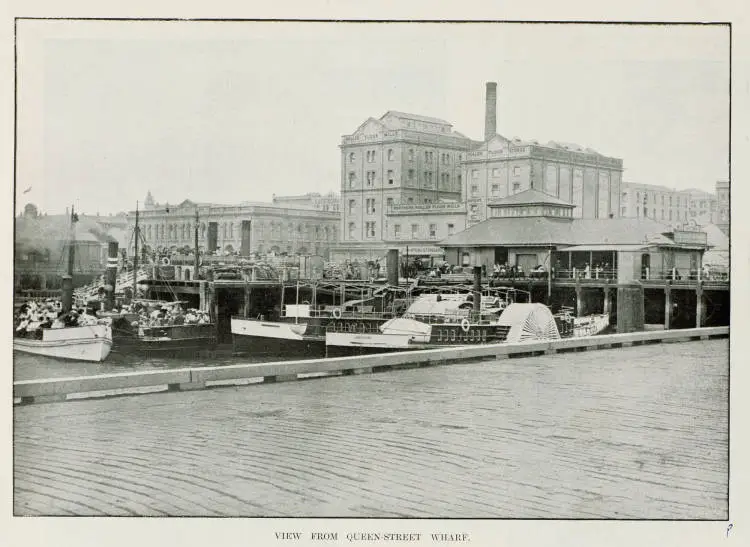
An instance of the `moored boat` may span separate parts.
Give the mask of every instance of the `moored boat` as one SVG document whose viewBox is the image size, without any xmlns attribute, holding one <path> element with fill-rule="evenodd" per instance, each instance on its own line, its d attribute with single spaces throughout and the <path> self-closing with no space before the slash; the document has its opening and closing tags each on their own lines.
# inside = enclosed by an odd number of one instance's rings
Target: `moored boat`
<svg viewBox="0 0 750 547">
<path fill-rule="evenodd" d="M 62 359 L 100 362 L 106 359 L 112 348 L 112 333 L 111 322 L 72 309 L 73 293 L 72 278 L 75 250 L 75 223 L 78 219 L 74 209 L 71 213 L 71 232 L 68 245 L 68 254 L 67 275 L 63 276 L 62 299 L 56 303 L 50 300 L 42 303 L 29 302 L 22 305 L 14 332 L 13 349 L 20 352 Z"/>
<path fill-rule="evenodd" d="M 516 292 L 524 292 L 511 289 L 501 289 L 499 294 L 482 296 L 480 310 L 474 306 L 473 295 L 445 296 L 425 295 L 416 300 L 402 316 L 381 325 L 377 331 L 366 333 L 344 333 L 326 332 L 327 355 L 335 355 L 438 348 L 438 347 L 553 340 L 569 337 L 591 336 L 599 333 L 609 325 L 609 316 L 604 314 L 577 318 L 567 310 L 555 316 L 546 305 L 539 303 L 518 303 Z"/>
<path fill-rule="evenodd" d="M 13 349 L 17 351 L 61 359 L 100 362 L 105 360 L 110 353 L 112 346 L 112 331 L 111 326 L 103 324 L 89 326 L 54 328 L 41 329 L 41 338 L 27 338 L 16 336 L 13 341 Z"/>
<path fill-rule="evenodd" d="M 477 307 L 474 301 L 475 294 L 467 291 L 450 293 L 425 294 L 416 298 L 401 317 L 391 319 L 368 333 L 341 333 L 328 330 L 326 334 L 327 355 L 422 349 L 451 346 L 498 343 L 505 342 L 510 328 L 498 320 L 506 308 L 520 299 L 529 299 L 528 293 L 517 289 L 497 288 L 484 292 Z"/>
<path fill-rule="evenodd" d="M 363 283 L 342 283 L 319 282 L 307 287 L 303 287 L 298 283 L 293 286 L 282 286 L 280 311 L 277 316 L 231 317 L 231 328 L 235 352 L 250 352 L 256 355 L 293 355 L 303 357 L 323 357 L 326 351 L 326 332 L 371 332 L 386 321 L 399 316 L 409 303 L 409 290 L 386 285 L 376 286 Z M 313 291 L 311 301 L 300 302 L 301 287 Z M 284 302 L 292 294 L 296 295 L 293 304 Z"/>
<path fill-rule="evenodd" d="M 113 337 L 113 352 L 120 354 L 137 353 L 160 354 L 194 353 L 213 349 L 217 343 L 216 325 L 210 321 L 208 313 L 183 308 L 183 302 L 178 301 L 172 302 L 137 299 L 120 312 L 107 315 L 112 319 Z"/>
</svg>

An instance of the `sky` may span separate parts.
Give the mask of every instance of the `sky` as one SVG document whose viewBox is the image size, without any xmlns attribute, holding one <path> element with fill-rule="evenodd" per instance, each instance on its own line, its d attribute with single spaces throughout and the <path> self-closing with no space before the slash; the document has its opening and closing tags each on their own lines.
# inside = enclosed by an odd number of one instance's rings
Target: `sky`
<svg viewBox="0 0 750 547">
<path fill-rule="evenodd" d="M 498 133 L 527 140 L 574 142 L 624 160 L 625 181 L 713 191 L 716 180 L 728 180 L 729 128 L 729 37 L 727 27 L 629 25 L 293 23 L 265 22 L 19 21 L 17 37 L 18 57 L 16 191 L 18 208 L 31 201 L 50 214 L 64 211 L 70 205 L 87 214 L 133 210 L 150 189 L 157 202 L 178 203 L 185 199 L 229 204 L 244 201 L 270 201 L 273 196 L 340 190 L 340 136 L 352 133 L 369 117 L 378 118 L 391 109 L 447 119 L 456 130 L 474 139 L 483 138 L 485 82 L 498 82 Z"/>
</svg>

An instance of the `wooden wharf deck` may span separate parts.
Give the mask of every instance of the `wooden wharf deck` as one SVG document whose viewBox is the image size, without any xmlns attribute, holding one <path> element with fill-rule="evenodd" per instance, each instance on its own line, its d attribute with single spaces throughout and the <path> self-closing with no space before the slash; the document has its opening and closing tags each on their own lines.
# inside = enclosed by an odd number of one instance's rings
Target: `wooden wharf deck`
<svg viewBox="0 0 750 547">
<path fill-rule="evenodd" d="M 14 415 L 14 514 L 19 515 L 126 515 L 521 518 L 726 519 L 728 515 L 728 343 L 724 339 L 659 346 L 647 345 L 597 352 L 539 356 L 527 359 L 469 361 L 453 366 L 259 386 L 103 399 L 16 407 Z"/>
</svg>

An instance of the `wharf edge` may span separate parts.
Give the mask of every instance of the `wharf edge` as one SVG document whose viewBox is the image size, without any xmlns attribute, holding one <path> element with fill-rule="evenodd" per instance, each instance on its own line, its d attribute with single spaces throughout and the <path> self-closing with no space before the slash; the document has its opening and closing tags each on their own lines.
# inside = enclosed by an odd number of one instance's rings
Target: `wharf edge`
<svg viewBox="0 0 750 547">
<path fill-rule="evenodd" d="M 551 341 L 488 345 L 412 351 L 362 356 L 292 361 L 146 371 L 65 378 L 17 381 L 13 385 L 14 404 L 28 404 L 71 400 L 68 395 L 86 395 L 100 397 L 144 394 L 144 388 L 154 391 L 185 391 L 230 385 L 234 383 L 246 383 L 250 380 L 267 383 L 305 379 L 311 376 L 328 376 L 369 373 L 401 367 L 413 367 L 450 364 L 486 358 L 497 359 L 621 347 L 641 344 L 675 342 L 729 337 L 729 327 L 706 328 L 604 335 Z"/>
</svg>

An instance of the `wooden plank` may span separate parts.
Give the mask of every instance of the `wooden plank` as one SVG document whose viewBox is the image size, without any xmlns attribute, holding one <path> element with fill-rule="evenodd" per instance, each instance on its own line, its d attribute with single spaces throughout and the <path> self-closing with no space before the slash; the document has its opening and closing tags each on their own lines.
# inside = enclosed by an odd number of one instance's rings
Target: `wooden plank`
<svg viewBox="0 0 750 547">
<path fill-rule="evenodd" d="M 259 363 L 170 370 L 146 371 L 68 378 L 19 381 L 14 383 L 14 398 L 21 398 L 23 402 L 36 402 L 42 400 L 36 398 L 61 396 L 73 394 L 167 385 L 173 390 L 203 389 L 207 383 L 255 378 L 272 378 L 276 381 L 286 381 L 294 379 L 300 374 L 317 374 L 330 372 L 355 371 L 372 372 L 374 368 L 414 366 L 476 360 L 488 357 L 499 359 L 516 356 L 552 353 L 563 350 L 599 349 L 616 345 L 625 347 L 646 342 L 674 341 L 695 338 L 721 337 L 729 334 L 729 327 L 706 328 L 619 334 L 543 342 L 527 342 L 516 344 L 496 344 L 347 357 L 268 363 Z"/>
</svg>

